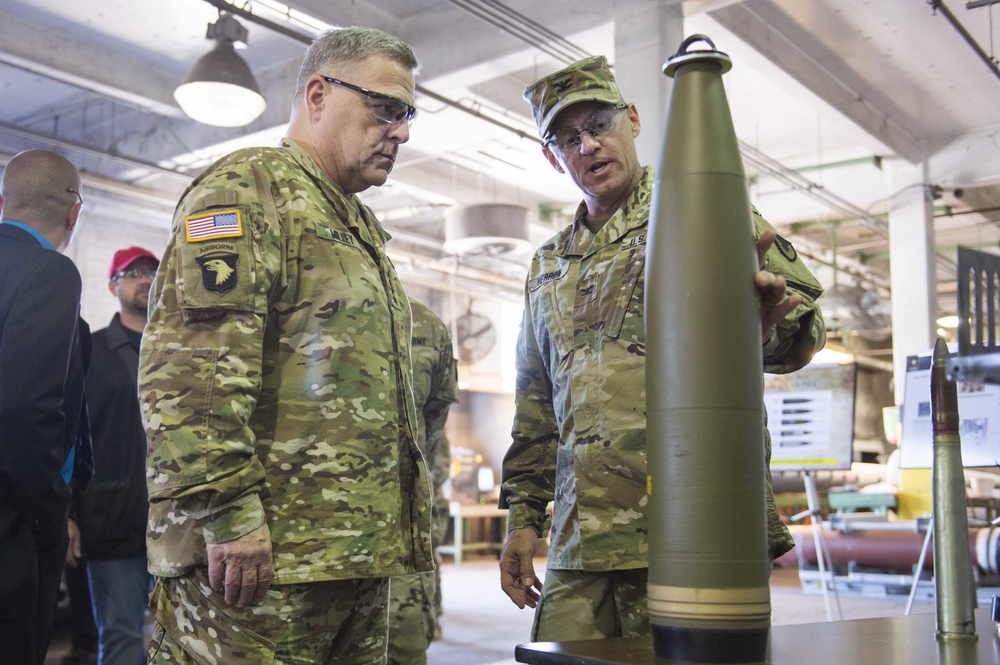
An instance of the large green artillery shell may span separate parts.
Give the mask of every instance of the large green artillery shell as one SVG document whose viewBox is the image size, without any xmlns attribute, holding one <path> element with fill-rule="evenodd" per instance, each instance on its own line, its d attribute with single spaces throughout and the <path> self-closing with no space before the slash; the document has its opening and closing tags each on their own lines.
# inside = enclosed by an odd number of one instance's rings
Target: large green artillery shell
<svg viewBox="0 0 1000 665">
<path fill-rule="evenodd" d="M 969 536 L 964 471 L 961 453 L 957 388 L 955 381 L 948 381 L 946 369 L 950 356 L 944 339 L 938 338 L 932 354 L 931 385 L 933 447 L 932 477 L 934 566 L 936 613 L 936 634 L 939 639 L 976 639 L 974 611 L 977 602 L 968 543 Z"/>
<path fill-rule="evenodd" d="M 649 520 L 649 613 L 657 657 L 696 662 L 749 662 L 764 660 L 770 623 L 769 564 L 767 545 L 762 359 L 759 299 L 752 281 L 757 262 L 748 189 L 722 79 L 732 62 L 704 36 L 690 36 L 663 69 L 674 78 L 661 161 L 654 186 L 646 265 L 647 389 Z M 707 41 L 712 51 L 687 51 L 694 41 Z"/>
</svg>

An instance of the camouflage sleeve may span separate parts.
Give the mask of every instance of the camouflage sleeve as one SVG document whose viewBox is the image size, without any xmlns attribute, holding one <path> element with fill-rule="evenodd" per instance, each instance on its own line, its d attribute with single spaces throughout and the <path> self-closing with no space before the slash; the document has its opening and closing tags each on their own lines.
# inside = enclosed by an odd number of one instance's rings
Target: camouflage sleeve
<svg viewBox="0 0 1000 665">
<path fill-rule="evenodd" d="M 264 490 L 266 474 L 256 454 L 256 440 L 248 422 L 260 398 L 264 331 L 270 290 L 279 286 L 284 248 L 281 232 L 266 220 L 276 218 L 267 187 L 249 168 L 235 166 L 200 182 L 186 195 L 178 209 L 171 238 L 163 258 L 150 301 L 150 320 L 143 337 L 140 361 L 140 398 L 149 441 L 147 482 L 151 506 L 150 541 L 160 538 L 198 543 L 200 530 L 206 543 L 224 542 L 248 533 L 264 523 L 265 516 L 258 493 Z M 239 178 L 243 193 L 236 198 L 234 180 Z"/>
<path fill-rule="evenodd" d="M 432 452 L 427 461 L 431 469 L 429 473 L 432 485 L 435 492 L 439 489 L 450 476 L 451 459 L 450 444 L 449 440 L 442 427 L 440 435 Z"/>
<path fill-rule="evenodd" d="M 825 324 L 817 300 L 823 292 L 823 288 L 798 256 L 791 243 L 779 235 L 765 258 L 764 269 L 785 278 L 788 291 L 801 295 L 802 302 L 780 322 L 775 327 L 770 335 L 764 341 L 763 351 L 764 371 L 770 373 L 789 373 L 806 366 L 816 352 L 824 347 L 826 340 Z M 755 238 L 773 227 L 754 209 Z"/>
<path fill-rule="evenodd" d="M 439 336 L 439 352 L 437 361 L 434 366 L 429 397 L 423 407 L 426 438 L 426 455 L 431 485 L 434 490 L 440 487 L 450 475 L 450 448 L 444 435 L 446 421 L 451 404 L 458 401 L 457 364 L 454 357 L 452 344 L 446 328 L 442 325 L 443 334 Z"/>
<path fill-rule="evenodd" d="M 792 244 L 779 235 L 765 258 L 764 269 L 785 278 L 788 290 L 801 296 L 802 302 L 775 326 L 771 335 L 764 340 L 763 353 L 764 371 L 771 373 L 788 373 L 804 367 L 825 343 L 825 325 L 817 301 L 824 289 L 799 258 Z M 770 471 L 771 441 L 769 432 L 765 427 L 765 470 L 768 546 L 771 561 L 794 547 L 794 542 L 789 531 L 778 513 L 774 496 L 772 475 Z M 754 208 L 755 238 L 773 227 Z"/>
<path fill-rule="evenodd" d="M 515 415 L 512 430 L 512 443 L 505 456 L 502 467 L 502 482 L 499 507 L 509 508 L 508 529 L 531 528 L 542 538 L 546 535 L 550 527 L 550 519 L 546 510 L 549 503 L 554 500 L 555 475 L 558 441 L 558 431 L 552 399 L 552 385 L 539 350 L 532 319 L 530 302 L 526 299 L 525 307 L 516 355 L 517 381 L 515 396 Z"/>
<path fill-rule="evenodd" d="M 765 469 L 768 553 L 772 561 L 794 547 L 794 541 L 790 532 L 778 512 L 773 489 L 773 481 L 770 466 L 772 444 L 769 432 L 765 426 L 764 432 L 765 440 Z"/>
</svg>

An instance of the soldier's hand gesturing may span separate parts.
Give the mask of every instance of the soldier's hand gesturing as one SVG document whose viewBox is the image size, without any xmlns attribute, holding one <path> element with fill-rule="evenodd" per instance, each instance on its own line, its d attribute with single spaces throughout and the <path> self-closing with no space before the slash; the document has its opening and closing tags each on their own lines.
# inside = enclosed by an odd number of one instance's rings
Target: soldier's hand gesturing
<svg viewBox="0 0 1000 665">
<path fill-rule="evenodd" d="M 777 235 L 773 229 L 769 229 L 760 236 L 756 243 L 759 269 L 754 276 L 754 282 L 760 296 L 761 306 L 760 313 L 762 333 L 766 340 L 769 331 L 790 312 L 801 303 L 801 295 L 786 292 L 786 283 L 784 278 L 763 269 L 767 252 L 773 244 Z"/>
<path fill-rule="evenodd" d="M 216 591 L 224 591 L 224 599 L 227 604 L 243 608 L 261 603 L 272 579 L 271 544 L 268 526 L 264 525 L 238 538 L 225 542 L 206 545 L 209 585 Z"/>
<path fill-rule="evenodd" d="M 533 562 L 537 546 L 537 534 L 530 528 L 511 529 L 506 542 L 500 560 L 501 588 L 520 609 L 536 607 L 542 583 L 534 573 Z"/>
</svg>

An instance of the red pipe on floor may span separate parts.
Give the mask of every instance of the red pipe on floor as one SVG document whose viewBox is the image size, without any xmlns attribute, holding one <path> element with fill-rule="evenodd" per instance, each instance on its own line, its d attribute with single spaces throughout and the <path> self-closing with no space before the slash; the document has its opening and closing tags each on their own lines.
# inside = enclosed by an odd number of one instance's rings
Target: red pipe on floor
<svg viewBox="0 0 1000 665">
<path fill-rule="evenodd" d="M 925 534 L 914 531 L 892 530 L 862 530 L 847 532 L 824 529 L 824 537 L 834 566 L 846 566 L 852 562 L 863 567 L 896 569 L 910 573 L 918 561 Z M 1000 529 L 994 527 L 969 529 L 969 545 L 972 564 L 979 566 L 983 572 L 1000 573 Z M 798 566 L 801 559 L 815 566 L 816 556 L 812 525 L 791 525 L 790 529 L 796 545 L 791 551 L 775 560 L 775 566 Z M 933 569 L 933 547 L 929 547 L 925 558 L 924 569 Z"/>
</svg>

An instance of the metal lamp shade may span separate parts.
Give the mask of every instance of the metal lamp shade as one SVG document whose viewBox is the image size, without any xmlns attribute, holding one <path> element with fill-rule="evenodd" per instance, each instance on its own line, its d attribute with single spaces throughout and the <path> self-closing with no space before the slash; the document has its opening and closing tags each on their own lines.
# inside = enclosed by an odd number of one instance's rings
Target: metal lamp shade
<svg viewBox="0 0 1000 665">
<path fill-rule="evenodd" d="M 228 127 L 245 126 L 261 115 L 266 106 L 266 101 L 260 93 L 257 83 L 247 64 L 235 51 L 231 43 L 218 43 L 215 48 L 198 60 L 182 85 L 175 90 L 174 97 L 184 112 L 195 121 L 215 126 Z"/>
</svg>

